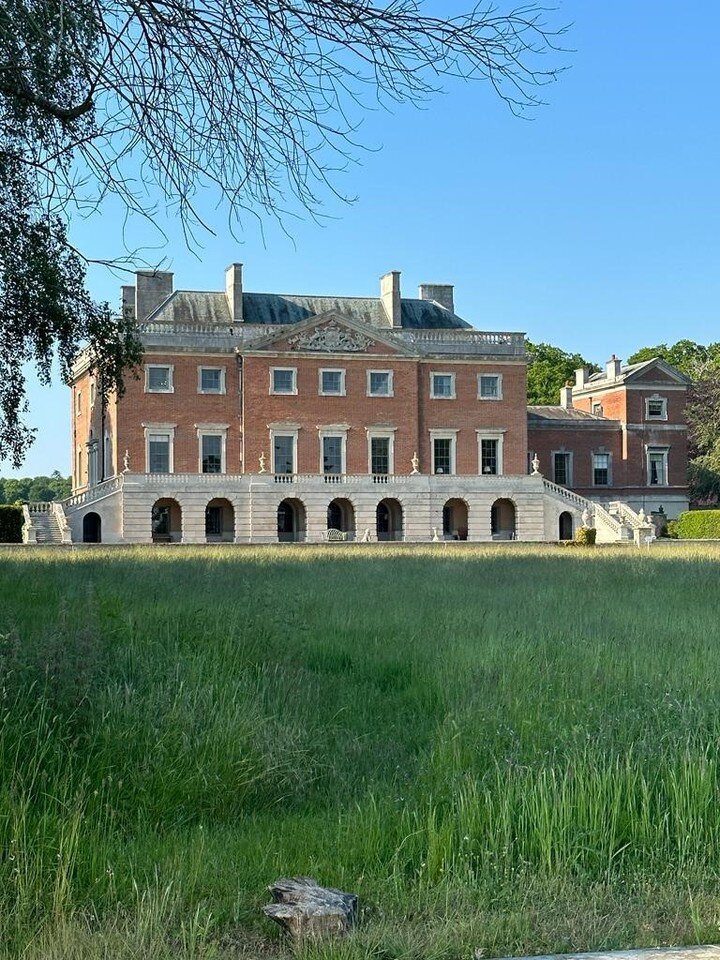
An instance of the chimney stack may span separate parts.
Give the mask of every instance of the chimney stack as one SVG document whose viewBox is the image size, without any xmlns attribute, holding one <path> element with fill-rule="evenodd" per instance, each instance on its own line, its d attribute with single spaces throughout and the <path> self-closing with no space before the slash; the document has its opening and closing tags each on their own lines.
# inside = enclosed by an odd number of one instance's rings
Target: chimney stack
<svg viewBox="0 0 720 960">
<path fill-rule="evenodd" d="M 380 290 L 382 305 L 390 326 L 398 328 L 402 326 L 401 319 L 401 308 L 400 275 L 400 271 L 392 271 L 382 276 L 380 280 L 381 290 Z"/>
<path fill-rule="evenodd" d="M 607 361 L 606 368 L 606 378 L 609 380 L 615 380 L 619 378 L 621 374 L 621 362 L 614 353 L 611 358 Z"/>
<path fill-rule="evenodd" d="M 243 322 L 243 290 L 242 277 L 243 265 L 240 263 L 234 263 L 226 268 L 225 275 L 225 291 L 232 322 Z"/>
<path fill-rule="evenodd" d="M 121 288 L 121 298 L 122 314 L 125 319 L 136 319 L 135 310 L 135 287 L 131 285 L 123 285 Z"/>
<path fill-rule="evenodd" d="M 573 407 L 573 386 L 568 382 L 560 389 L 560 405 L 565 409 L 569 409 Z"/>
<path fill-rule="evenodd" d="M 419 299 L 436 302 L 450 312 L 454 314 L 454 286 L 451 284 L 421 284 L 419 287 Z"/>
<path fill-rule="evenodd" d="M 581 389 L 585 387 L 588 381 L 589 371 L 587 367 L 583 367 L 575 370 L 575 388 Z"/>
<path fill-rule="evenodd" d="M 173 293 L 173 273 L 148 270 L 138 270 L 136 274 L 135 303 L 135 318 L 139 323 L 145 320 Z"/>
</svg>

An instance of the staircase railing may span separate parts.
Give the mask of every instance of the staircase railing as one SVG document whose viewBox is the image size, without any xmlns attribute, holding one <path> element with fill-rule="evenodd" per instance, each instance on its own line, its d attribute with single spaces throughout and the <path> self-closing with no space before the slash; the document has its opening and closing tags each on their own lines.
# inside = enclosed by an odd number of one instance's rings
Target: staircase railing
<svg viewBox="0 0 720 960">
<path fill-rule="evenodd" d="M 607 511 L 603 506 L 544 478 L 543 483 L 547 491 L 559 496 L 577 508 L 581 508 L 589 513 L 596 528 L 600 527 L 611 534 L 617 539 L 624 539 L 623 534 L 624 525 Z"/>
<path fill-rule="evenodd" d="M 577 507 L 581 507 L 592 513 L 595 507 L 594 503 L 586 498 L 564 487 L 543 478 L 543 484 L 548 491 L 561 497 Z"/>
<path fill-rule="evenodd" d="M 37 543 L 37 531 L 35 526 L 34 526 L 31 514 L 27 504 L 23 504 L 22 508 L 24 521 L 22 532 L 23 543 Z"/>
<path fill-rule="evenodd" d="M 72 536 L 70 527 L 61 502 L 55 501 L 51 503 L 52 513 L 59 529 L 62 543 L 72 543 Z"/>
<path fill-rule="evenodd" d="M 597 503 L 593 503 L 594 521 L 596 529 L 599 527 L 603 527 L 613 533 L 617 539 L 624 539 L 623 534 L 624 525 L 607 511 L 604 507 Z"/>
<path fill-rule="evenodd" d="M 651 524 L 647 519 L 643 520 L 629 505 L 621 501 L 613 501 L 608 504 L 609 509 L 621 515 L 624 522 L 634 530 L 645 528 Z"/>
<path fill-rule="evenodd" d="M 73 509 L 82 506 L 87 503 L 94 502 L 101 498 L 109 495 L 115 492 L 123 486 L 124 474 L 119 475 L 99 483 L 91 487 L 80 493 L 71 496 L 62 501 L 63 507 Z"/>
</svg>

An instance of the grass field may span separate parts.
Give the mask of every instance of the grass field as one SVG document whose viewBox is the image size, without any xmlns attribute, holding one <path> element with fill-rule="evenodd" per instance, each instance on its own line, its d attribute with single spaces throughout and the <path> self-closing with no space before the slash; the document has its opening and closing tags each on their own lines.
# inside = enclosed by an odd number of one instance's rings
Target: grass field
<svg viewBox="0 0 720 960">
<path fill-rule="evenodd" d="M 720 548 L 684 547 L 654 551 L 462 546 L 337 548 L 0 550 L 0 958 L 272 958 L 286 952 L 277 930 L 259 914 L 269 881 L 298 872 L 360 894 L 363 922 L 347 942 L 304 950 L 306 958 L 428 960 L 706 941 L 720 938 Z"/>
</svg>

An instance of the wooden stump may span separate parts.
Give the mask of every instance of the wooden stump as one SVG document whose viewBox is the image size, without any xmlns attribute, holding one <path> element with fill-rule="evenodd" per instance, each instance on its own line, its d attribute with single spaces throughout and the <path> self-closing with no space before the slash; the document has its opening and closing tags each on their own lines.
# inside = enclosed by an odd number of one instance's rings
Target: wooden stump
<svg viewBox="0 0 720 960">
<path fill-rule="evenodd" d="M 358 899 L 356 895 L 329 888 L 320 887 L 314 879 L 306 877 L 280 879 L 270 886 L 273 902 L 262 909 L 265 915 L 276 922 L 297 942 L 305 938 L 322 939 L 346 934 L 353 926 L 356 920 Z"/>
</svg>

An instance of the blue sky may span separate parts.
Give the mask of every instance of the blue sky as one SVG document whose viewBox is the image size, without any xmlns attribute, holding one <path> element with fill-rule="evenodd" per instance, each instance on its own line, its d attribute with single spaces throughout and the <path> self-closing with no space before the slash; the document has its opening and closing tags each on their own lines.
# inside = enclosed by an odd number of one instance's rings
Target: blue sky
<svg viewBox="0 0 720 960">
<path fill-rule="evenodd" d="M 382 272 L 401 269 L 404 295 L 414 296 L 419 282 L 454 282 L 457 312 L 481 330 L 519 330 L 602 363 L 613 351 L 624 358 L 640 346 L 687 337 L 704 343 L 719 339 L 720 256 L 720 132 L 715 43 L 720 31 L 720 4 L 707 0 L 679 7 L 664 0 L 574 0 L 560 5 L 552 20 L 573 24 L 564 42 L 574 52 L 557 60 L 571 67 L 543 92 L 547 103 L 528 121 L 515 118 L 486 85 L 453 83 L 420 110 L 407 105 L 365 113 L 360 136 L 370 150 L 336 180 L 339 189 L 358 198 L 349 206 L 326 197 L 326 222 L 286 222 L 291 238 L 270 222 L 262 233 L 251 219 L 239 239 L 230 236 L 225 215 L 208 196 L 204 211 L 217 232 L 195 253 L 187 250 L 178 224 L 168 214 L 163 224 L 169 238 L 166 248 L 146 254 L 149 259 L 163 257 L 179 289 L 222 289 L 224 266 L 235 260 L 244 262 L 246 290 L 376 295 Z M 0 462 L 2 476 L 69 472 L 69 393 L 59 382 L 50 388 L 31 386 L 31 421 L 40 431 L 19 472 Z M 91 220 L 73 222 L 72 239 L 90 256 L 104 258 L 123 253 L 121 212 L 110 205 Z M 117 303 L 121 279 L 98 267 L 88 277 L 93 295 Z M 447 0 L 434 6 L 453 14 L 468 8 L 473 0 Z M 147 227 L 135 223 L 128 236 L 132 245 L 148 242 Z"/>
</svg>

